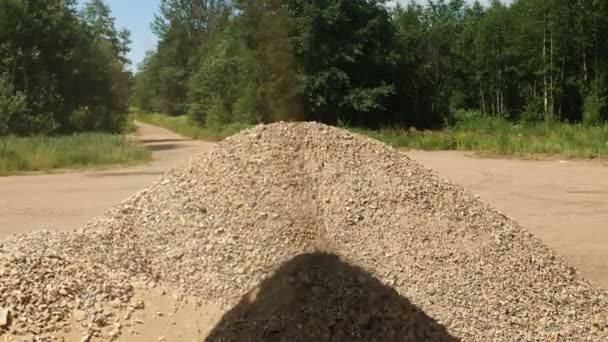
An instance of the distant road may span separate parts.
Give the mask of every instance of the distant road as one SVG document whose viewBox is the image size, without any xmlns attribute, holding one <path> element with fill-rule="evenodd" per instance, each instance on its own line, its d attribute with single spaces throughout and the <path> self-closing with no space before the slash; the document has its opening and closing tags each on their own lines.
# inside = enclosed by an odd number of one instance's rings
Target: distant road
<svg viewBox="0 0 608 342">
<path fill-rule="evenodd" d="M 430 168 L 471 190 L 480 197 L 514 218 L 575 265 L 588 277 L 608 289 L 608 176 L 608 167 L 599 162 L 583 161 L 528 161 L 505 159 L 480 159 L 461 152 L 428 152 L 410 151 L 408 155 Z M 164 173 L 195 153 L 207 151 L 214 143 L 189 140 L 162 128 L 138 123 L 138 139 L 153 151 L 154 160 L 147 165 L 109 170 L 37 176 L 23 176 L 0 178 L 0 238 L 15 233 L 41 229 L 60 229 L 67 230 L 80 227 L 93 217 L 102 213 L 137 191 L 147 186 Z"/>
<path fill-rule="evenodd" d="M 104 212 L 139 190 L 146 187 L 168 170 L 174 167 L 194 154 L 208 150 L 214 143 L 190 140 L 165 129 L 137 122 L 136 138 L 153 152 L 153 161 L 148 164 L 134 167 L 116 168 L 104 171 L 69 172 L 64 174 L 0 177 L 0 238 L 11 234 L 43 229 L 57 229 L 68 230 L 80 227 L 94 217 Z"/>
</svg>

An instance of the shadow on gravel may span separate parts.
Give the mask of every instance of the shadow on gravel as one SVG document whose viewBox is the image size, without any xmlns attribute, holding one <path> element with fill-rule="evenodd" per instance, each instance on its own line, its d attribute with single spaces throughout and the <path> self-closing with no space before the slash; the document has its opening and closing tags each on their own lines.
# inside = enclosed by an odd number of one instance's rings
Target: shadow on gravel
<svg viewBox="0 0 608 342">
<path fill-rule="evenodd" d="M 208 336 L 206 341 L 405 341 L 460 341 L 449 335 L 445 328 L 393 289 L 384 285 L 363 269 L 347 264 L 336 255 L 319 253 L 299 255 L 282 265 L 275 274 L 262 282 L 257 288 L 246 294 L 236 306 L 226 313 Z"/>
</svg>

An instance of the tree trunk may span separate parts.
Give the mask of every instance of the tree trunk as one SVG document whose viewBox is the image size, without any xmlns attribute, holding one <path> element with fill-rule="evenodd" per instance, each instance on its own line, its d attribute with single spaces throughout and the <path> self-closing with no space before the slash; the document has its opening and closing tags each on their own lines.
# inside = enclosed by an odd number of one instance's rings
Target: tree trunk
<svg viewBox="0 0 608 342">
<path fill-rule="evenodd" d="M 547 84 L 546 67 L 546 14 L 543 18 L 543 47 L 542 51 L 543 69 L 543 78 L 544 106 L 544 114 L 545 118 L 547 116 L 548 98 Z"/>
<path fill-rule="evenodd" d="M 549 111 L 551 116 L 553 116 L 555 105 L 555 101 L 554 97 L 555 97 L 553 68 L 554 62 L 554 48 L 553 29 L 551 29 L 550 38 L 550 64 L 549 68 L 550 76 L 550 86 L 549 84 L 550 98 Z"/>
<path fill-rule="evenodd" d="M 497 96 L 499 112 L 500 113 L 498 113 L 501 117 L 504 111 L 502 100 L 502 74 L 500 66 L 499 65 L 498 72 L 498 96 Z"/>
<path fill-rule="evenodd" d="M 505 115 L 506 113 L 504 103 L 504 93 L 505 92 L 501 91 L 500 96 L 501 107 L 502 115 Z"/>
<path fill-rule="evenodd" d="M 588 73 L 587 58 L 585 42 L 585 32 L 583 22 L 583 18 L 585 15 L 583 1 L 579 0 L 579 7 L 578 11 L 581 17 L 579 23 L 579 30 L 580 48 L 582 52 L 582 60 L 583 74 L 583 78 L 586 84 L 588 77 Z"/>
<path fill-rule="evenodd" d="M 497 88 L 495 92 L 496 96 L 496 105 L 497 111 L 496 109 L 497 116 L 500 116 L 501 114 L 500 102 L 500 98 L 499 96 L 500 90 L 498 89 Z"/>
<path fill-rule="evenodd" d="M 588 75 L 587 58 L 586 51 L 584 50 L 585 48 L 583 47 L 582 55 L 583 61 L 583 78 L 585 82 L 586 83 L 588 79 Z"/>
<path fill-rule="evenodd" d="M 486 109 L 484 95 L 482 84 L 480 82 L 480 90 L 481 106 L 482 114 L 486 115 Z"/>
<path fill-rule="evenodd" d="M 562 65 L 561 70 L 560 85 L 562 88 L 562 90 L 564 86 L 565 70 L 565 56 L 566 55 L 562 56 Z M 560 101 L 559 106 L 559 111 L 558 118 L 561 122 L 562 114 L 562 101 Z"/>
<path fill-rule="evenodd" d="M 598 74 L 597 70 L 599 66 L 598 65 L 598 47 L 597 20 L 595 20 L 594 31 L 593 37 L 594 39 L 594 63 L 593 67 L 594 73 L 594 79 L 596 84 L 597 84 L 597 80 Z"/>
</svg>

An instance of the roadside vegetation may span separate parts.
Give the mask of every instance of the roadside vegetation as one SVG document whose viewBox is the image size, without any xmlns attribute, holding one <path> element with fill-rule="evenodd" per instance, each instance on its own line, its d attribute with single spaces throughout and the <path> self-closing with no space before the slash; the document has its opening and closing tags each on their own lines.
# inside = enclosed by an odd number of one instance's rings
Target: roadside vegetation
<svg viewBox="0 0 608 342">
<path fill-rule="evenodd" d="M 516 125 L 504 119 L 475 118 L 468 121 L 463 121 L 441 130 L 418 130 L 414 128 L 407 129 L 397 127 L 393 128 L 371 129 L 348 127 L 342 127 L 355 132 L 382 141 L 398 148 L 428 150 L 451 150 L 484 152 L 492 156 L 504 156 L 524 158 L 546 158 L 551 156 L 566 158 L 608 158 L 608 125 L 600 126 L 586 126 L 581 124 L 549 123 L 540 123 L 529 125 Z M 251 125 L 234 124 L 217 127 L 203 127 L 187 116 L 171 116 L 157 113 L 153 114 L 138 112 L 136 117 L 139 121 L 166 128 L 193 139 L 217 141 L 237 133 Z"/>
<path fill-rule="evenodd" d="M 76 1 L 53 0 L 0 0 L 0 175 L 24 171 L 48 171 L 55 168 L 87 167 L 115 164 L 128 164 L 148 159 L 150 154 L 142 148 L 134 145 L 121 135 L 131 127 L 128 112 L 132 74 L 128 71 L 129 31 L 116 29 L 109 7 L 101 0 L 92 0 L 79 7 Z"/>
<path fill-rule="evenodd" d="M 200 125 L 189 117 L 184 115 L 180 116 L 172 116 L 156 113 L 146 113 L 138 110 L 135 117 L 138 121 L 166 128 L 186 137 L 194 139 L 214 141 L 218 141 L 237 133 L 243 129 L 252 127 L 249 125 L 238 123 L 234 123 L 226 125 L 216 126 L 202 126 Z"/>
<path fill-rule="evenodd" d="M 55 169 L 72 168 L 82 168 L 99 167 L 115 165 L 129 165 L 150 160 L 151 155 L 149 151 L 139 146 L 132 144 L 126 137 L 103 133 L 84 133 L 70 136 L 54 137 L 37 136 L 33 137 L 6 137 L 0 138 L 0 177 L 25 172 L 49 172 Z"/>
<path fill-rule="evenodd" d="M 508 5 L 492 0 L 486 7 L 477 1 L 451 0 L 430 0 L 422 5 L 416 2 L 393 6 L 382 0 L 326 1 L 312 0 L 161 0 L 159 11 L 151 26 L 159 41 L 155 50 L 150 51 L 134 76 L 128 70 L 129 32 L 116 29 L 109 7 L 101 0 L 92 0 L 80 9 L 75 1 L 0 0 L 0 136 L 63 136 L 86 132 L 122 133 L 129 128 L 128 106 L 140 108 L 140 120 L 167 127 L 192 138 L 220 139 L 244 127 L 283 120 L 308 120 L 347 127 L 399 146 L 414 148 L 475 150 L 506 155 L 531 154 L 556 154 L 573 157 L 601 157 L 606 155 L 606 126 L 608 119 L 608 39 L 608 3 L 604 0 L 516 0 Z"/>
<path fill-rule="evenodd" d="M 299 0 L 267 1 L 195 1 L 163 0 L 153 28 L 159 39 L 157 49 L 149 53 L 135 78 L 133 103 L 144 112 L 164 113 L 165 117 L 154 115 L 154 122 L 192 137 L 221 137 L 239 127 L 282 120 L 311 120 L 347 127 L 398 146 L 413 148 L 474 150 L 504 155 L 553 154 L 569 157 L 598 157 L 607 155 L 608 85 L 608 40 L 598 38 L 608 36 L 608 2 L 587 0 L 515 0 L 509 6 L 494 0 L 488 6 L 460 0 L 431 0 L 422 5 L 412 2 L 403 6 L 388 6 L 381 0 L 340 2 Z"/>
<path fill-rule="evenodd" d="M 409 149 L 432 150 L 451 150 L 483 152 L 487 156 L 503 156 L 530 159 L 541 159 L 549 157 L 572 158 L 608 158 L 608 126 L 587 126 L 579 124 L 551 123 L 542 123 L 531 125 L 517 125 L 504 120 L 495 121 L 482 121 L 472 126 L 464 126 L 458 125 L 441 130 L 424 130 L 393 128 L 375 130 L 363 129 L 352 129 L 354 131 L 395 146 Z"/>
</svg>

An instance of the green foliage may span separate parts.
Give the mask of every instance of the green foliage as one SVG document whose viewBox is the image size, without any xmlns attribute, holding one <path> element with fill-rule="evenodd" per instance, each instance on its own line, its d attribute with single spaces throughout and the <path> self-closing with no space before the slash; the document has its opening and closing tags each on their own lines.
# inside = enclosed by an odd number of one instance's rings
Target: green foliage
<svg viewBox="0 0 608 342">
<path fill-rule="evenodd" d="M 217 141 L 237 133 L 240 131 L 251 127 L 251 125 L 236 122 L 220 126 L 213 127 L 207 126 L 202 126 L 193 120 L 188 116 L 170 116 L 163 114 L 145 112 L 141 110 L 137 112 L 136 119 L 142 122 L 158 126 L 164 127 L 184 136 L 194 139 L 199 139 Z"/>
<path fill-rule="evenodd" d="M 463 110 L 466 106 L 466 100 L 464 94 L 463 95 L 460 91 L 456 91 L 450 96 L 449 101 L 449 105 L 450 113 L 456 113 Z"/>
<path fill-rule="evenodd" d="M 244 41 L 249 59 L 247 70 L 249 81 L 257 86 L 258 106 L 263 122 L 268 122 L 280 120 L 300 120 L 305 119 L 302 102 L 302 98 L 298 82 L 301 76 L 292 47 L 289 40 L 289 30 L 292 25 L 289 10 L 283 1 L 261 0 L 242 0 L 236 2 L 237 9 L 242 14 L 234 19 L 238 24 L 235 28 L 240 30 L 240 35 Z"/>
<path fill-rule="evenodd" d="M 299 87 L 303 89 L 302 97 L 306 113 L 309 118 L 334 123 L 338 120 L 347 120 L 355 124 L 373 124 L 387 114 L 387 101 L 395 92 L 395 86 L 390 78 L 393 67 L 390 57 L 395 29 L 391 24 L 388 12 L 381 1 L 358 0 L 345 2 L 336 2 L 300 0 L 288 0 L 287 5 L 290 22 L 289 43 L 300 69 L 305 76 L 301 80 Z"/>
<path fill-rule="evenodd" d="M 233 119 L 232 109 L 246 87 L 248 74 L 248 58 L 243 41 L 228 28 L 216 31 L 207 44 L 201 47 L 197 71 L 191 76 L 189 86 L 189 115 L 201 124 L 210 123 L 214 125 L 231 123 Z"/>
<path fill-rule="evenodd" d="M 162 0 L 159 13 L 152 24 L 153 31 L 158 35 L 159 41 L 156 51 L 148 56 L 141 66 L 135 82 L 134 101 L 137 106 L 148 111 L 156 111 L 174 115 L 181 115 L 189 112 L 193 115 L 202 118 L 204 108 L 199 108 L 202 103 L 198 101 L 197 94 L 190 96 L 197 84 L 189 81 L 200 69 L 200 55 L 207 55 L 208 51 L 204 46 L 218 44 L 217 39 L 213 39 L 217 26 L 221 32 L 221 25 L 230 12 L 229 1 L 217 0 Z"/>
<path fill-rule="evenodd" d="M 527 124 L 531 124 L 538 123 L 543 121 L 545 117 L 543 111 L 543 98 L 537 97 L 530 100 L 526 105 L 521 115 L 521 119 L 522 123 Z"/>
<path fill-rule="evenodd" d="M 205 111 L 205 125 L 214 128 L 221 127 L 231 122 L 231 114 L 227 108 L 222 98 L 216 96 L 209 99 L 209 105 Z"/>
<path fill-rule="evenodd" d="M 256 90 L 254 85 L 250 83 L 245 86 L 241 95 L 237 100 L 234 105 L 233 112 L 233 121 L 252 125 L 261 122 L 262 117 L 258 110 L 259 105 Z"/>
<path fill-rule="evenodd" d="M 475 110 L 469 110 L 457 109 L 454 113 L 453 117 L 455 122 L 459 124 L 462 124 L 472 122 L 476 122 L 482 120 L 485 116 L 482 112 Z"/>
<path fill-rule="evenodd" d="M 17 99 L 19 104 L 18 113 L 13 110 L 13 114 L 3 113 L 3 134 L 10 133 L 18 135 L 64 133 L 79 131 L 120 131 L 124 125 L 129 95 L 129 79 L 125 70 L 128 39 L 128 31 L 117 32 L 109 8 L 100 0 L 92 0 L 80 14 L 75 11 L 75 1 L 53 0 L 44 1 L 24 0 L 0 0 L 0 73 L 3 79 L 3 97 Z"/>
<path fill-rule="evenodd" d="M 27 100 L 24 94 L 20 92 L 15 92 L 12 86 L 5 77 L 0 76 L 0 137 L 9 134 L 11 129 L 14 125 L 14 121 L 19 119 L 19 117 L 26 115 L 26 108 Z"/>
<path fill-rule="evenodd" d="M 525 126 L 516 126 L 504 121 L 487 125 L 481 124 L 477 127 L 461 127 L 440 131 L 408 131 L 401 129 L 386 129 L 378 130 L 354 129 L 354 131 L 385 142 L 397 147 L 427 150 L 455 150 L 484 152 L 494 155 L 532 158 L 555 156 L 566 158 L 608 158 L 608 126 L 589 127 L 582 125 L 560 124 L 540 124 Z"/>
<path fill-rule="evenodd" d="M 208 122 L 217 123 L 219 114 L 225 116 L 226 123 L 237 121 L 250 123 L 310 119 L 336 123 L 338 119 L 356 123 L 371 123 L 381 115 L 389 115 L 387 100 L 395 96 L 395 85 L 387 76 L 391 74 L 391 63 L 388 59 L 392 38 L 392 28 L 388 12 L 381 1 L 357 1 L 331 4 L 323 1 L 286 1 L 242 0 L 234 3 L 235 8 L 228 11 L 213 11 L 204 19 L 206 31 L 192 34 L 195 38 L 183 36 L 183 32 L 191 20 L 200 20 L 179 1 L 163 1 L 160 14 L 154 25 L 160 40 L 157 52 L 147 58 L 137 77 L 134 102 L 142 109 L 175 114 L 186 112 L 176 109 L 170 103 L 181 103 L 195 121 L 204 124 Z M 206 1 L 206 8 L 229 8 L 233 4 L 227 1 Z M 187 100 L 184 105 L 182 86 L 184 77 L 188 79 Z M 181 76 L 165 78 L 167 70 L 179 71 Z M 188 47 L 187 52 L 175 52 L 177 46 Z M 174 66 L 183 56 L 188 56 L 187 61 L 181 59 L 179 69 Z M 165 91 L 165 87 L 174 90 L 174 95 Z M 166 54 L 180 57 L 165 59 Z M 214 118 L 208 120 L 207 114 L 214 113 Z M 222 99 L 223 105 L 219 104 L 216 97 Z M 170 82 L 179 78 L 174 86 Z M 340 112 L 344 117 L 338 118 Z"/>
<path fill-rule="evenodd" d="M 100 167 L 114 165 L 129 165 L 150 160 L 151 156 L 150 152 L 144 148 L 134 144 L 122 136 L 98 133 L 86 133 L 69 136 L 49 137 L 38 136 L 32 137 L 0 137 L 0 176 L 36 171 L 49 172 L 54 169 L 69 168 Z"/>
<path fill-rule="evenodd" d="M 608 40 L 598 38 L 608 36 L 608 4 L 604 1 L 518 0 L 509 5 L 493 0 L 487 6 L 462 0 L 429 0 L 422 6 L 413 1 L 404 6 L 389 6 L 381 0 L 324 1 L 320 0 L 163 0 L 153 27 L 159 38 L 157 50 L 149 55 L 137 75 L 134 98 L 140 108 L 174 115 L 187 113 L 199 124 L 227 125 L 237 122 L 255 123 L 282 120 L 314 120 L 332 124 L 347 123 L 351 125 L 372 128 L 392 126 L 402 127 L 439 128 L 456 124 L 461 111 L 476 111 L 482 114 L 477 120 L 483 126 L 519 120 L 525 125 L 553 122 L 598 122 L 602 121 L 604 90 L 593 92 L 595 85 L 608 83 Z"/>
<path fill-rule="evenodd" d="M 149 111 L 158 110 L 162 109 L 159 100 L 159 91 L 157 86 L 159 81 L 158 76 L 158 67 L 159 61 L 156 54 L 148 52 L 145 58 L 139 66 L 139 72 L 137 75 L 133 89 L 133 101 L 136 106 L 144 110 Z"/>
<path fill-rule="evenodd" d="M 592 85 L 592 89 L 587 95 L 584 99 L 583 106 L 583 123 L 587 125 L 597 125 L 605 121 L 608 116 L 608 100 L 605 95 L 605 91 L 603 87 L 596 82 Z"/>
</svg>

